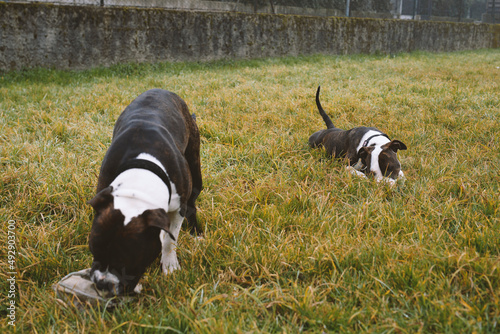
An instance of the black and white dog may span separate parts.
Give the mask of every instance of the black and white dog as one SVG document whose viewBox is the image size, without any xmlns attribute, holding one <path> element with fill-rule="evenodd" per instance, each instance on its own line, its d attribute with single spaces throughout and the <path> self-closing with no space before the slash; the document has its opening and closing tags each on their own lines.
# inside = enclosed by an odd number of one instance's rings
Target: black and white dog
<svg viewBox="0 0 500 334">
<path fill-rule="evenodd" d="M 99 175 L 96 196 L 88 202 L 96 210 L 89 239 L 89 246 L 94 258 L 91 270 L 91 279 L 99 289 L 118 295 L 132 292 L 147 268 L 161 252 L 162 271 L 166 274 L 180 268 L 176 253 L 176 242 L 184 217 L 186 217 L 192 234 L 196 235 L 202 232 L 197 222 L 195 202 L 202 188 L 202 179 L 200 165 L 200 136 L 195 120 L 189 113 L 186 103 L 174 93 L 159 89 L 154 89 L 145 92 L 135 99 L 121 114 L 115 124 L 112 142 L 103 160 Z"/>
<path fill-rule="evenodd" d="M 397 150 L 407 150 L 406 145 L 398 140 L 390 140 L 388 136 L 376 128 L 370 127 L 358 127 L 347 130 L 336 128 L 330 118 L 323 109 L 319 99 L 320 87 L 319 85 L 316 95 L 316 103 L 320 114 L 325 122 L 327 129 L 321 130 L 312 134 L 309 139 L 309 144 L 311 148 L 320 147 L 324 147 L 328 155 L 339 158 L 346 157 L 349 164 L 348 168 L 350 172 L 360 176 L 373 175 L 377 181 L 387 181 L 393 185 L 397 179 L 404 179 L 404 175 L 401 169 L 400 163 L 397 158 Z"/>
</svg>

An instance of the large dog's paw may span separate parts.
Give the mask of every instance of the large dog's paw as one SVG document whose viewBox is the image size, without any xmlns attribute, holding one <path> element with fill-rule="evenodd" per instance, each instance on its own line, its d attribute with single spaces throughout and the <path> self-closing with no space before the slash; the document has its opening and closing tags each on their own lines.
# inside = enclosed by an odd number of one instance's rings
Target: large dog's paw
<svg viewBox="0 0 500 334">
<path fill-rule="evenodd" d="M 140 294 L 141 293 L 143 288 L 142 284 L 139 283 L 135 286 L 134 291 L 136 294 Z"/>
<path fill-rule="evenodd" d="M 165 275 L 170 274 L 176 270 L 181 269 L 177 258 L 176 251 L 176 242 L 171 238 L 169 234 L 162 230 L 160 233 L 160 238 L 162 245 L 161 257 L 162 269 Z M 175 233 L 177 237 L 180 225 L 176 227 Z"/>
<path fill-rule="evenodd" d="M 171 251 L 168 255 L 162 255 L 162 260 L 161 258 L 163 274 L 168 275 L 175 271 L 180 269 L 180 267 L 175 251 Z"/>
</svg>

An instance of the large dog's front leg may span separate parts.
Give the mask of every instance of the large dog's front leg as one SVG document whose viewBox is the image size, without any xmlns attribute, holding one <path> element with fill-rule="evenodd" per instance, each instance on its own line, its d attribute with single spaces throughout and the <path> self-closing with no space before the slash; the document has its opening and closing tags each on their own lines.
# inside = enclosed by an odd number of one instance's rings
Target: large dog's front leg
<svg viewBox="0 0 500 334">
<path fill-rule="evenodd" d="M 162 245 L 162 253 L 161 258 L 162 268 L 165 275 L 167 275 L 180 268 L 176 253 L 176 249 L 178 237 L 184 217 L 182 217 L 178 211 L 174 212 L 170 212 L 169 216 L 171 224 L 170 227 L 170 231 L 176 240 L 173 240 L 169 234 L 162 230 L 160 234 L 160 238 Z"/>
</svg>

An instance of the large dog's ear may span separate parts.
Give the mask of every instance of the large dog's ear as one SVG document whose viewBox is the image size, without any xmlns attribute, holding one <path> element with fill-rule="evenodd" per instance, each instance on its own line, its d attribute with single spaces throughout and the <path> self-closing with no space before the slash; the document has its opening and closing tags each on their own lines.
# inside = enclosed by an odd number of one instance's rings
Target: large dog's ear
<svg viewBox="0 0 500 334">
<path fill-rule="evenodd" d="M 109 203 L 113 201 L 112 190 L 113 192 L 113 188 L 114 187 L 110 186 L 106 188 L 105 188 L 98 193 L 95 197 L 87 202 L 89 204 L 93 207 L 95 211 L 98 211 L 103 208 L 110 204 Z"/>
<path fill-rule="evenodd" d="M 369 146 L 367 147 L 362 147 L 358 152 L 358 157 L 361 158 L 363 162 L 365 162 L 368 156 L 371 154 L 375 147 L 373 146 Z"/>
<path fill-rule="evenodd" d="M 393 140 L 389 143 L 388 144 L 388 148 L 396 152 L 399 150 L 406 150 L 407 148 L 407 146 L 405 144 L 398 140 Z"/>
<path fill-rule="evenodd" d="M 169 217 L 167 213 L 164 209 L 155 209 L 153 210 L 146 210 L 143 214 L 143 215 L 146 219 L 148 226 L 155 227 L 157 227 L 163 230 L 175 241 L 175 238 L 170 231 L 170 225 L 171 225 Z"/>
</svg>

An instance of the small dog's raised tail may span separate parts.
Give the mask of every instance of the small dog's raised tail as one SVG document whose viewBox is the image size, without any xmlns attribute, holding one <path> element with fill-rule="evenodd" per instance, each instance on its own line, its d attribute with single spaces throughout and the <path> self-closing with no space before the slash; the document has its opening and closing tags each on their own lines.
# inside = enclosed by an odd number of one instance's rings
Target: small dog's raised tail
<svg viewBox="0 0 500 334">
<path fill-rule="evenodd" d="M 316 102 L 319 112 L 323 119 L 328 129 L 333 128 L 335 127 L 329 116 L 326 113 L 322 107 L 319 98 L 320 91 L 320 87 L 319 85 L 317 90 L 316 97 Z"/>
</svg>

